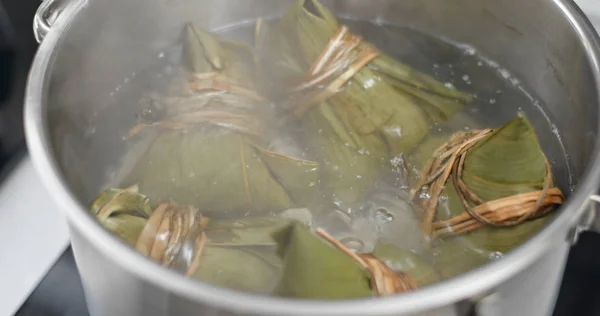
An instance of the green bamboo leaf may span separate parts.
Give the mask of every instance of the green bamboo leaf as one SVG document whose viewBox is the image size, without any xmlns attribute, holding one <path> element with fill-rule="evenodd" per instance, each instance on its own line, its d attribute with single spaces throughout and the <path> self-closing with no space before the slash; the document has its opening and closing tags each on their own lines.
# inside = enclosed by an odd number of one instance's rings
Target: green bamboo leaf
<svg viewBox="0 0 600 316">
<path fill-rule="evenodd" d="M 425 286 L 440 281 L 440 273 L 435 269 L 433 265 L 417 255 L 409 251 L 399 248 L 388 242 L 383 241 L 379 241 L 376 245 L 372 253 L 372 255 L 383 261 L 387 265 L 394 270 L 404 272 L 411 276 L 419 286 Z"/>
<path fill-rule="evenodd" d="M 268 168 L 255 151 L 254 142 L 247 137 L 236 133 L 219 130 L 210 132 L 205 129 L 191 127 L 184 131 L 167 131 L 158 136 L 133 171 L 128 181 L 132 183 L 138 183 L 141 191 L 156 200 L 173 200 L 185 205 L 202 205 L 203 213 L 209 217 L 223 217 L 229 212 L 246 213 L 256 215 L 289 208 L 293 203 L 292 199 Z"/>
<path fill-rule="evenodd" d="M 90 207 L 91 212 L 98 217 L 101 222 L 114 214 L 123 213 L 127 213 L 131 215 L 143 217 L 149 217 L 152 211 L 150 207 L 149 200 L 146 196 L 137 192 L 138 188 L 135 186 L 124 189 L 115 189 L 111 188 L 104 191 L 99 195 L 97 199 L 93 201 Z"/>
<path fill-rule="evenodd" d="M 429 116 L 438 122 L 447 121 L 460 111 L 463 108 L 463 104 L 456 101 L 457 100 L 446 98 L 436 94 L 430 93 L 414 86 L 405 84 L 392 78 L 387 78 L 390 84 L 399 90 L 404 92 L 412 97 Z"/>
<path fill-rule="evenodd" d="M 252 87 L 254 83 L 254 79 L 257 74 L 254 61 L 255 57 L 251 47 L 244 43 L 239 42 L 222 40 L 188 22 L 185 28 L 182 63 L 187 70 L 193 73 L 206 73 L 217 72 L 224 75 L 228 78 L 235 79 L 241 83 Z"/>
<path fill-rule="evenodd" d="M 293 200 L 298 204 L 305 204 L 306 200 L 312 197 L 316 191 L 315 187 L 319 179 L 319 163 L 288 156 L 264 149 L 260 147 L 255 147 L 261 159 L 269 169 L 277 180 L 287 191 Z"/>
<path fill-rule="evenodd" d="M 207 246 L 203 250 L 199 263 L 198 269 L 194 273 L 193 277 L 211 284 L 231 289 L 260 294 L 266 294 L 270 292 L 274 286 L 279 272 L 278 267 L 273 265 L 278 260 L 273 252 L 269 253 L 254 249 L 234 248 L 228 248 Z"/>
<path fill-rule="evenodd" d="M 367 271 L 347 255 L 327 244 L 311 233 L 307 227 L 296 224 L 279 232 L 275 237 L 279 241 L 278 252 L 283 261 L 283 269 L 281 278 L 274 292 L 276 296 L 317 299 L 336 299 L 366 297 L 372 296 L 369 281 L 369 275 Z"/>
<path fill-rule="evenodd" d="M 484 200 L 492 200 L 516 194 L 534 191 L 542 189 L 546 171 L 545 157 L 534 131 L 531 125 L 523 115 L 519 114 L 517 117 L 498 129 L 471 149 L 466 158 L 463 179 L 467 186 L 476 194 Z"/>
<path fill-rule="evenodd" d="M 221 47 L 219 41 L 214 38 L 213 36 L 190 23 L 186 25 L 185 34 L 184 49 L 185 55 L 184 62 L 191 71 L 196 73 L 207 72 L 214 70 L 220 70 L 223 66 L 223 62 L 221 59 Z"/>
<path fill-rule="evenodd" d="M 413 87 L 429 94 L 438 96 L 447 100 L 454 100 L 457 104 L 471 102 L 472 96 L 449 87 L 432 77 L 417 71 L 404 64 L 385 55 L 383 55 L 373 61 L 371 67 L 376 69 L 390 78 L 396 80 L 397 82 L 395 86 Z M 449 111 L 449 113 L 456 112 L 461 106 L 453 105 L 456 107 L 453 111 Z M 440 110 L 444 110 L 442 107 Z"/>
<path fill-rule="evenodd" d="M 126 243 L 130 245 L 134 245 L 146 222 L 152 211 L 148 197 L 139 193 L 136 185 L 125 189 L 119 189 L 111 188 L 104 191 L 92 202 L 90 207 L 91 213 L 95 215 L 97 219 L 103 227 L 110 231 Z"/>
<path fill-rule="evenodd" d="M 131 246 L 134 246 L 143 229 L 147 222 L 148 219 L 124 214 L 114 216 L 110 217 L 102 223 L 105 228 L 110 231 L 114 234 L 120 239 L 127 244 Z"/>
</svg>

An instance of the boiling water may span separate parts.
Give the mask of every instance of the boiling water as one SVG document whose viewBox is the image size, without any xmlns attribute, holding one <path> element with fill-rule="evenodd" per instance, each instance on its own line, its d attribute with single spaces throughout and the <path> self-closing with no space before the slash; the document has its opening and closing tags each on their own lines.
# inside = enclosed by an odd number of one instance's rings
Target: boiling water
<svg viewBox="0 0 600 316">
<path fill-rule="evenodd" d="M 420 71 L 431 75 L 450 86 L 474 95 L 473 101 L 447 123 L 430 125 L 430 134 L 449 135 L 455 131 L 489 127 L 497 127 L 509 121 L 520 111 L 524 113 L 533 124 L 542 146 L 552 165 L 555 179 L 564 191 L 569 185 L 569 174 L 568 164 L 561 148 L 560 137 L 533 94 L 529 93 L 519 80 L 511 76 L 510 72 L 487 59 L 472 47 L 440 39 L 409 28 L 348 20 L 341 20 L 356 33 L 362 35 L 382 51 Z M 356 209 L 336 209 L 335 197 L 323 196 L 322 205 L 309 205 L 309 209 L 320 208 L 330 211 L 317 215 L 305 210 L 302 220 L 311 222 L 313 226 L 324 227 L 351 249 L 363 252 L 371 251 L 377 239 L 383 238 L 394 243 L 398 246 L 422 255 L 428 260 L 435 260 L 426 256 L 416 219 L 412 215 L 408 201 L 408 182 L 418 174 L 417 170 L 402 171 L 363 193 L 366 197 Z M 151 117 L 156 115 L 157 109 L 144 102 L 140 103 L 140 91 L 146 93 L 151 91 L 164 92 L 173 78 L 180 74 L 181 46 L 157 55 L 156 65 L 133 74 L 111 93 L 111 97 L 120 108 L 118 116 L 110 119 L 120 120 L 127 128 L 122 130 L 101 130 L 100 124 L 94 132 L 117 133 L 123 138 L 139 116 Z M 146 144 L 130 143 L 129 154 L 123 163 L 118 166 L 121 171 L 112 174 L 108 181 L 111 186 L 117 186 L 131 165 L 136 163 Z M 221 37 L 236 40 L 247 40 L 253 38 L 255 23 L 251 23 L 216 31 Z M 289 145 L 289 139 L 279 139 L 276 147 L 287 149 L 296 156 L 306 156 L 305 150 Z M 389 163 L 399 170 L 406 168 L 413 157 L 393 157 Z M 482 254 L 492 260 L 502 257 L 502 252 L 494 251 Z"/>
</svg>

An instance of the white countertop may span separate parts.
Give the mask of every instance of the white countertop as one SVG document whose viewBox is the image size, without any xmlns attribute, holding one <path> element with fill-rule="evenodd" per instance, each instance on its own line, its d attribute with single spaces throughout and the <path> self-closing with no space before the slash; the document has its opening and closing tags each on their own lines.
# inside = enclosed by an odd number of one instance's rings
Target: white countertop
<svg viewBox="0 0 600 316">
<path fill-rule="evenodd" d="M 28 156 L 27 155 L 14 169 L 0 188 L 0 231 L 3 238 L 0 238 L 0 298 L 0 316 L 13 315 L 31 293 L 69 244 L 68 230 L 65 219 L 44 187 Z"/>
</svg>

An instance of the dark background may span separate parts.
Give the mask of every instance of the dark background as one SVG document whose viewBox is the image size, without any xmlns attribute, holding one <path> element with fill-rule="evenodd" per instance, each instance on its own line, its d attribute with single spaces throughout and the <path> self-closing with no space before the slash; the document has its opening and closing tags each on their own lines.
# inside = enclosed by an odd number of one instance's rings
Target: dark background
<svg viewBox="0 0 600 316">
<path fill-rule="evenodd" d="M 32 24 L 34 13 L 41 1 L 35 0 L 0 0 L 0 180 L 10 171 L 14 161 L 20 159 L 24 151 L 23 123 L 22 119 L 23 101 L 27 72 L 37 47 L 32 31 Z M 577 244 L 570 253 L 554 316 L 578 315 L 576 316 L 600 315 L 600 235 L 593 233 L 584 233 Z M 39 315 L 56 316 L 86 316 L 87 314 L 80 281 L 70 247 L 58 261 L 18 312 L 16 316 L 35 316 Z"/>
</svg>

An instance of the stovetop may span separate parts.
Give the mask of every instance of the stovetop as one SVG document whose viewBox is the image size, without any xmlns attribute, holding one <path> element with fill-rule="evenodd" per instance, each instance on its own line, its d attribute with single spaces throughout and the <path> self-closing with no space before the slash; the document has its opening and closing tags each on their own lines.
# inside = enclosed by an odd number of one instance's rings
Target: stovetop
<svg viewBox="0 0 600 316">
<path fill-rule="evenodd" d="M 0 315 L 33 316 L 41 315 L 56 316 L 88 316 L 81 283 L 71 249 L 68 245 L 68 232 L 64 219 L 41 184 L 24 149 L 21 114 L 26 75 L 36 47 L 31 30 L 31 22 L 40 0 L 0 0 L 0 70 L 0 122 L 0 211 L 0 233 L 11 236 L 10 240 L 0 239 L 0 248 L 3 252 L 0 264 Z M 600 234 L 584 233 L 577 244 L 571 250 L 555 310 L 553 316 L 574 315 L 582 316 L 600 315 L 600 240 Z M 600 0 L 576 0 L 594 23 L 600 27 Z M 19 257 L 14 257 L 4 250 L 15 250 L 19 248 Z M 15 53 L 6 53 L 5 47 L 9 44 L 16 48 Z M 9 79 L 6 64 L 14 64 Z M 4 22 L 8 15 L 11 24 L 7 28 Z M 9 57 L 16 58 L 12 62 L 6 63 Z M 6 29 L 11 29 L 8 33 L 1 33 Z M 9 85 L 11 93 L 7 93 Z"/>
</svg>

